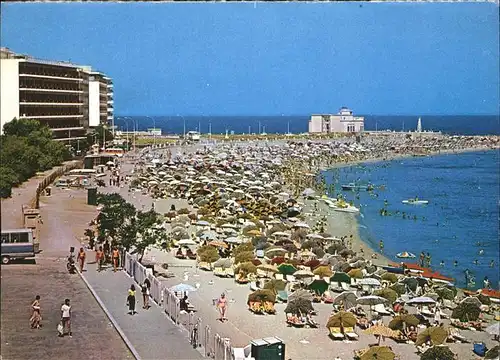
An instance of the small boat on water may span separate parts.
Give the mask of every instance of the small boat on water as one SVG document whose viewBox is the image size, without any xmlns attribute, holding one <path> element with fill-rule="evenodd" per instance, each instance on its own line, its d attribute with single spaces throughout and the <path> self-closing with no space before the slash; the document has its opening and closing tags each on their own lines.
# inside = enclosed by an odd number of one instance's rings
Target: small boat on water
<svg viewBox="0 0 500 360">
<path fill-rule="evenodd" d="M 429 201 L 425 200 L 421 200 L 417 198 L 413 198 L 415 199 L 411 199 L 403 200 L 402 202 L 403 204 L 418 205 L 425 205 L 429 203 Z"/>
<path fill-rule="evenodd" d="M 354 206 L 353 206 L 349 204 L 344 201 L 338 201 L 335 203 L 328 206 L 331 206 L 329 207 L 334 209 L 334 211 L 352 213 L 359 213 L 360 210 Z"/>
<path fill-rule="evenodd" d="M 342 190 L 351 191 L 370 191 L 374 189 L 373 185 L 371 184 L 366 185 L 362 185 L 354 183 L 350 183 L 346 184 L 341 184 Z"/>
</svg>

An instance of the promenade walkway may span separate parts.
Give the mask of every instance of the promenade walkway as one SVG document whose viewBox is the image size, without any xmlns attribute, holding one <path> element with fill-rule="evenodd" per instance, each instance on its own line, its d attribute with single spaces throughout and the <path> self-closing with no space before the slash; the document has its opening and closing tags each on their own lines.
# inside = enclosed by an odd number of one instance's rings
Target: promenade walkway
<svg viewBox="0 0 500 360">
<path fill-rule="evenodd" d="M 190 346 L 187 331 L 183 330 L 172 322 L 158 305 L 151 301 L 151 308 L 147 310 L 142 309 L 142 296 L 136 283 L 137 293 L 136 315 L 132 316 L 127 314 L 128 310 L 126 303 L 127 291 L 134 282 L 124 271 L 114 272 L 110 269 L 97 273 L 95 264 L 88 264 L 88 270 L 83 275 L 112 316 L 116 321 L 125 335 L 136 350 L 142 360 L 190 360 L 203 359 L 202 355 Z"/>
</svg>

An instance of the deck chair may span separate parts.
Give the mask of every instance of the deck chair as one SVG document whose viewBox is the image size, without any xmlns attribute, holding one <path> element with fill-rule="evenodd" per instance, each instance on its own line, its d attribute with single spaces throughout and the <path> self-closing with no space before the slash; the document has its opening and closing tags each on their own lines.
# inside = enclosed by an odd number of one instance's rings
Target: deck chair
<svg viewBox="0 0 500 360">
<path fill-rule="evenodd" d="M 250 290 L 252 291 L 256 291 L 260 289 L 257 285 L 256 282 L 251 282 L 250 285 Z"/>
<path fill-rule="evenodd" d="M 198 266 L 200 267 L 198 268 L 205 270 L 209 270 L 207 271 L 211 270 L 211 264 L 207 262 L 200 262 Z"/>
<path fill-rule="evenodd" d="M 292 275 L 286 275 L 286 280 L 289 282 L 295 282 L 296 280 L 294 276 Z"/>
<path fill-rule="evenodd" d="M 267 273 L 266 275 L 266 272 L 260 269 L 257 269 L 257 276 L 260 277 L 266 277 Z"/>
<path fill-rule="evenodd" d="M 378 304 L 374 306 L 373 309 L 375 312 L 382 316 L 387 316 L 392 315 L 390 311 L 382 304 Z"/>
<path fill-rule="evenodd" d="M 423 315 L 429 317 L 433 317 L 434 315 L 434 313 L 430 311 L 429 307 L 427 306 L 423 306 L 421 311 L 419 312 Z"/>
<path fill-rule="evenodd" d="M 277 273 L 275 275 L 275 279 L 278 280 L 284 280 L 284 278 L 283 274 Z"/>
<path fill-rule="evenodd" d="M 344 330 L 344 335 L 348 337 L 351 340 L 357 340 L 359 337 L 359 335 L 355 332 L 353 327 L 345 327 Z"/>
<path fill-rule="evenodd" d="M 350 291 L 350 288 L 348 284 L 343 282 L 340 283 L 342 290 L 346 291 Z"/>
<path fill-rule="evenodd" d="M 341 332 L 341 328 L 339 327 L 330 327 L 329 329 L 330 335 L 332 338 L 337 339 L 344 339 L 345 337 L 343 333 Z"/>
</svg>

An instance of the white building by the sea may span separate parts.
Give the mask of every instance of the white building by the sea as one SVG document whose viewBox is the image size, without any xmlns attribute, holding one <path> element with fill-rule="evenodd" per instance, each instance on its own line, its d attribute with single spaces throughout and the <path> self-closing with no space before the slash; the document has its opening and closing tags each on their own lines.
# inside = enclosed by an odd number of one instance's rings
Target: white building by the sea
<svg viewBox="0 0 500 360">
<path fill-rule="evenodd" d="M 346 107 L 342 107 L 337 114 L 313 114 L 309 122 L 309 133 L 337 133 L 335 132 L 354 133 L 364 131 L 364 117 L 353 115 L 353 111 Z"/>
</svg>

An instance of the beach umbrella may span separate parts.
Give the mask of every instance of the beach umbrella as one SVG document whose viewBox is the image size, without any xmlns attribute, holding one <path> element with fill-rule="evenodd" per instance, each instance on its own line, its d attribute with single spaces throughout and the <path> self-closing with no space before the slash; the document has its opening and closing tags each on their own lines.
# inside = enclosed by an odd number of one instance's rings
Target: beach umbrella
<svg viewBox="0 0 500 360">
<path fill-rule="evenodd" d="M 386 337 L 391 338 L 396 337 L 398 336 L 398 332 L 393 330 L 388 327 L 384 325 L 376 325 L 371 327 L 364 331 L 365 334 L 373 335 L 378 336 L 379 344 L 382 337 Z"/>
<path fill-rule="evenodd" d="M 382 297 L 373 295 L 370 295 L 366 296 L 360 297 L 355 301 L 359 304 L 361 305 L 365 305 L 374 306 L 375 305 L 387 303 L 388 300 Z"/>
<path fill-rule="evenodd" d="M 381 276 L 381 280 L 388 281 L 391 283 L 396 283 L 398 279 L 398 278 L 396 274 L 387 272 L 388 273 L 385 273 Z"/>
<path fill-rule="evenodd" d="M 347 310 L 355 306 L 356 304 L 357 297 L 355 292 L 351 291 L 345 291 L 343 292 L 337 296 L 335 298 L 333 302 L 334 305 L 338 305 L 342 304 L 343 305 L 345 310 Z"/>
<path fill-rule="evenodd" d="M 272 265 L 268 264 L 262 264 L 258 266 L 257 269 L 266 272 L 270 272 L 277 273 L 278 271 L 276 267 Z"/>
<path fill-rule="evenodd" d="M 418 281 L 413 277 L 405 277 L 401 282 L 406 285 L 407 285 L 410 290 L 414 291 L 416 290 L 418 285 Z"/>
<path fill-rule="evenodd" d="M 476 304 L 470 303 L 465 303 L 461 302 L 457 307 L 453 309 L 451 316 L 451 318 L 458 319 L 461 321 L 465 322 L 470 321 L 476 321 L 479 317 L 481 312 L 480 307 L 476 306 Z"/>
<path fill-rule="evenodd" d="M 321 295 L 328 289 L 329 285 L 325 280 L 321 279 L 315 279 L 310 285 L 309 283 L 308 289 L 315 291 L 317 294 Z"/>
<path fill-rule="evenodd" d="M 495 322 L 486 328 L 485 330 L 488 334 L 498 336 L 500 335 L 500 322 Z"/>
<path fill-rule="evenodd" d="M 228 245 L 225 243 L 221 241 L 214 240 L 214 241 L 209 242 L 208 245 L 216 247 L 219 247 L 228 248 Z"/>
<path fill-rule="evenodd" d="M 302 222 L 297 222 L 299 223 L 296 223 L 292 226 L 298 228 L 303 228 L 308 229 L 311 227 L 307 224 Z"/>
<path fill-rule="evenodd" d="M 339 283 L 341 282 L 349 284 L 351 283 L 351 277 L 347 274 L 343 272 L 336 272 L 331 276 L 330 281 L 331 282 L 335 282 Z"/>
<path fill-rule="evenodd" d="M 275 303 L 276 299 L 276 295 L 273 291 L 265 289 L 261 289 L 261 290 L 254 291 L 253 293 L 249 294 L 248 298 L 248 302 L 254 301 L 265 302 L 270 302 Z"/>
<path fill-rule="evenodd" d="M 435 289 L 436 294 L 443 299 L 450 300 L 454 300 L 455 296 L 455 295 L 451 289 L 445 287 L 441 287 Z"/>
<path fill-rule="evenodd" d="M 224 242 L 232 244 L 240 244 L 244 242 L 244 240 L 240 238 L 236 237 L 229 237 L 225 239 Z"/>
<path fill-rule="evenodd" d="M 349 265 L 353 268 L 363 268 L 366 264 L 367 263 L 363 260 L 359 260 L 354 262 L 349 263 Z"/>
<path fill-rule="evenodd" d="M 308 261 L 303 265 L 306 267 L 311 268 L 309 269 L 313 270 L 320 266 L 321 264 L 322 263 L 318 260 L 316 259 L 312 259 Z"/>
<path fill-rule="evenodd" d="M 255 274 L 257 271 L 257 267 L 251 262 L 245 262 L 238 265 L 235 270 L 235 273 L 239 273 L 241 272 L 247 274 L 251 274 L 249 273 Z"/>
<path fill-rule="evenodd" d="M 403 314 L 405 315 L 400 315 L 396 316 L 390 321 L 388 327 L 394 330 L 399 330 L 403 329 L 404 325 L 411 326 L 417 326 L 420 322 L 420 320 L 415 316 L 411 314 Z"/>
<path fill-rule="evenodd" d="M 196 245 L 198 244 L 194 241 L 190 239 L 182 239 L 178 241 L 177 240 L 177 245 L 180 246 L 189 246 Z"/>
<path fill-rule="evenodd" d="M 169 289 L 173 292 L 183 293 L 184 292 L 193 292 L 197 290 L 196 288 L 188 284 L 180 283 L 180 284 L 173 286 Z"/>
<path fill-rule="evenodd" d="M 382 297 L 386 299 L 392 303 L 398 298 L 398 296 L 397 292 L 389 288 L 383 288 L 385 289 L 381 289 L 374 292 L 374 295 Z"/>
<path fill-rule="evenodd" d="M 420 359 L 423 360 L 437 360 L 435 359 L 444 360 L 453 360 L 456 358 L 454 353 L 446 346 L 442 345 L 438 345 L 440 346 L 433 346 L 428 349 L 422 354 Z"/>
<path fill-rule="evenodd" d="M 357 321 L 356 317 L 350 312 L 344 311 L 340 311 L 330 317 L 326 325 L 327 328 L 336 327 L 353 327 L 356 325 Z"/>
<path fill-rule="evenodd" d="M 295 253 L 299 250 L 298 249 L 296 245 L 292 243 L 287 243 L 289 244 L 285 244 L 282 246 L 287 252 L 291 253 Z"/>
<path fill-rule="evenodd" d="M 470 304 L 479 308 L 480 308 L 482 304 L 478 298 L 476 297 L 466 297 L 461 301 L 459 305 L 462 304 Z"/>
<path fill-rule="evenodd" d="M 297 279 L 301 279 L 310 277 L 314 277 L 314 273 L 313 273 L 309 270 L 298 270 L 292 275 Z"/>
<path fill-rule="evenodd" d="M 288 301 L 287 307 L 286 307 L 284 311 L 285 313 L 300 314 L 307 314 L 314 310 L 311 301 L 304 299 L 300 299 L 300 298 L 293 301 Z"/>
<path fill-rule="evenodd" d="M 200 220 L 196 222 L 195 225 L 200 226 L 209 226 L 211 225 L 208 221 Z"/>
<path fill-rule="evenodd" d="M 423 297 L 416 297 L 407 301 L 407 304 L 418 304 L 422 305 L 429 304 L 434 304 L 437 302 L 433 299 L 428 297 L 421 296 Z"/>
<path fill-rule="evenodd" d="M 233 261 L 230 259 L 225 258 L 221 258 L 213 263 L 213 267 L 216 268 L 222 268 L 226 269 L 231 267 L 233 265 Z"/>
<path fill-rule="evenodd" d="M 295 291 L 288 296 L 288 302 L 292 302 L 299 299 L 303 299 L 308 301 L 312 301 L 313 297 L 313 293 L 312 295 L 311 292 L 308 291 L 303 289 L 300 289 Z"/>
<path fill-rule="evenodd" d="M 389 347 L 385 346 L 372 346 L 365 352 L 360 356 L 360 360 L 393 360 L 395 359 L 395 355 L 394 353 Z"/>
<path fill-rule="evenodd" d="M 357 281 L 357 284 L 364 286 L 369 286 L 376 287 L 381 285 L 380 281 L 374 278 L 362 278 Z"/>
<path fill-rule="evenodd" d="M 278 267 L 279 274 L 280 273 L 284 275 L 293 275 L 297 270 L 293 265 L 285 263 L 280 264 Z"/>
<path fill-rule="evenodd" d="M 280 290 L 281 291 L 285 290 L 286 286 L 286 282 L 282 280 L 274 279 L 271 280 L 265 283 L 264 288 L 272 291 L 277 294 Z"/>
<path fill-rule="evenodd" d="M 318 276 L 322 278 L 327 277 L 331 277 L 333 273 L 329 267 L 327 266 L 318 266 L 313 272 L 313 274 Z"/>
<path fill-rule="evenodd" d="M 319 234 L 315 233 L 310 234 L 306 235 L 307 240 L 308 239 L 312 239 L 321 240 L 323 239 L 323 236 Z"/>
<path fill-rule="evenodd" d="M 347 273 L 351 278 L 358 279 L 362 279 L 363 277 L 363 271 L 360 269 L 352 269 Z"/>
<path fill-rule="evenodd" d="M 446 340 L 448 336 L 448 332 L 444 327 L 440 326 L 433 326 L 427 328 L 423 331 L 418 334 L 417 340 L 415 343 L 416 346 L 420 346 L 428 341 L 430 341 L 432 345 L 439 345 L 443 344 Z"/>
<path fill-rule="evenodd" d="M 300 214 L 300 209 L 299 209 L 295 207 L 291 207 L 287 209 L 287 217 L 294 217 Z"/>
<path fill-rule="evenodd" d="M 287 253 L 288 252 L 284 249 L 279 247 L 275 247 L 271 248 L 270 247 L 267 251 L 266 249 L 265 255 L 271 258 L 275 256 L 283 255 Z"/>
<path fill-rule="evenodd" d="M 404 251 L 406 252 L 397 253 L 399 254 L 395 255 L 399 258 L 413 258 L 417 257 L 412 253 L 408 252 Z"/>
<path fill-rule="evenodd" d="M 405 285 L 401 283 L 396 283 L 392 285 L 389 288 L 395 291 L 398 295 L 402 295 L 406 293 L 406 285 Z"/>
</svg>

